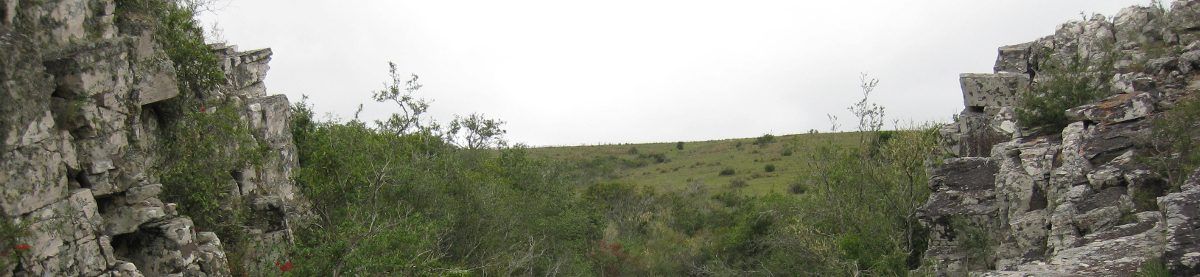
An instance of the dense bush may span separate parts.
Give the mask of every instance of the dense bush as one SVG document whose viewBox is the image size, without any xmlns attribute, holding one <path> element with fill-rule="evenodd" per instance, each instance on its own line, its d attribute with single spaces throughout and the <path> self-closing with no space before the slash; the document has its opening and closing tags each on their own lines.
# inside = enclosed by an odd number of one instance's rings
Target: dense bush
<svg viewBox="0 0 1200 277">
<path fill-rule="evenodd" d="M 748 186 L 746 179 L 742 178 L 735 178 L 730 180 L 729 185 L 730 187 L 735 188 L 742 188 Z"/>
<path fill-rule="evenodd" d="M 161 154 L 163 159 L 159 173 L 160 180 L 164 185 L 164 200 L 179 204 L 178 208 L 182 214 L 190 216 L 199 228 L 214 230 L 225 239 L 225 244 L 236 250 L 239 246 L 242 228 L 246 223 L 248 210 L 238 201 L 229 201 L 232 197 L 233 172 L 252 166 L 261 165 L 266 149 L 261 147 L 240 118 L 235 105 L 227 102 L 214 107 L 207 107 L 205 113 L 197 110 L 183 112 L 182 117 L 166 127 Z"/>
<path fill-rule="evenodd" d="M 755 145 L 764 146 L 768 144 L 773 143 L 775 140 L 775 136 L 771 134 L 765 134 L 761 136 L 756 138 L 754 142 Z"/>
<path fill-rule="evenodd" d="M 724 168 L 719 172 L 719 176 L 731 176 L 735 174 L 736 174 L 736 172 L 733 168 L 727 167 L 725 168 Z"/>
<path fill-rule="evenodd" d="M 677 142 L 675 146 L 677 150 L 683 150 L 684 148 L 684 142 L 680 141 L 681 142 Z"/>
<path fill-rule="evenodd" d="M 203 29 L 195 19 L 197 6 L 180 4 L 174 1 L 144 0 L 117 0 L 115 9 L 116 21 L 123 31 L 136 32 L 142 30 L 152 31 L 155 39 L 173 63 L 182 96 L 180 100 L 186 101 L 198 98 L 200 94 L 210 93 L 226 82 L 220 66 L 220 61 L 204 41 Z M 196 105 L 200 103 L 189 103 Z"/>
<path fill-rule="evenodd" d="M 801 183 L 790 183 L 788 187 L 788 191 L 793 194 L 802 194 L 806 192 L 807 188 Z"/>
<path fill-rule="evenodd" d="M 768 164 L 764 166 L 764 171 L 767 172 L 773 172 L 777 169 L 776 168 L 774 164 Z"/>
<path fill-rule="evenodd" d="M 1167 266 L 1164 262 L 1162 258 L 1153 259 L 1145 262 L 1140 266 L 1134 276 L 1139 277 L 1165 277 L 1172 276 Z"/>
<path fill-rule="evenodd" d="M 1076 54 L 1065 57 L 1047 56 L 1042 58 L 1036 69 L 1039 78 L 1029 91 L 1020 95 L 1016 109 L 1017 121 L 1021 126 L 1049 133 L 1057 133 L 1070 122 L 1066 114 L 1066 110 L 1098 100 L 1112 93 L 1108 79 L 1113 75 L 1113 56 L 1103 53 L 1098 56 L 1082 57 Z"/>
<path fill-rule="evenodd" d="M 314 224 L 299 229 L 294 255 L 297 273 L 317 275 L 337 273 L 358 274 L 441 275 L 462 272 L 507 275 L 539 275 L 555 272 L 585 272 L 591 267 L 591 259 L 585 255 L 598 239 L 598 228 L 588 208 L 567 184 L 567 175 L 550 164 L 529 159 L 522 148 L 508 148 L 495 151 L 462 149 L 421 132 L 404 135 L 369 127 L 358 121 L 342 123 L 313 120 L 311 109 L 301 103 L 294 107 L 293 133 L 300 155 L 300 167 L 296 171 L 296 181 L 313 203 L 313 209 L 318 218 Z"/>
<path fill-rule="evenodd" d="M 1195 140 L 1200 137 L 1200 95 L 1188 95 L 1178 100 L 1175 106 L 1163 113 L 1153 120 L 1152 134 L 1147 140 L 1151 149 L 1146 162 L 1168 181 L 1172 190 L 1178 190 L 1179 187 L 1200 164 L 1200 144 Z"/>
<path fill-rule="evenodd" d="M 30 241 L 25 241 L 22 239 L 28 239 L 29 231 L 29 221 L 20 223 L 14 222 L 6 218 L 7 219 L 0 219 L 0 268 L 8 268 L 8 266 L 19 263 L 22 255 L 31 248 Z"/>
<path fill-rule="evenodd" d="M 204 41 L 202 28 L 194 18 L 198 7 L 189 1 L 117 0 L 115 9 L 116 22 L 124 32 L 152 32 L 155 40 L 172 63 L 180 95 L 174 98 L 147 106 L 161 121 L 163 139 L 157 151 L 162 162 L 154 169 L 159 181 L 164 184 L 163 201 L 177 203 L 180 213 L 191 217 L 198 229 L 215 231 L 221 238 L 235 274 L 242 272 L 241 264 L 237 264 L 244 247 L 243 231 L 249 216 L 244 204 L 238 201 L 230 201 L 234 176 L 240 170 L 261 164 L 265 152 L 240 117 L 236 100 L 222 97 L 221 87 L 226 81 L 218 58 Z"/>
</svg>

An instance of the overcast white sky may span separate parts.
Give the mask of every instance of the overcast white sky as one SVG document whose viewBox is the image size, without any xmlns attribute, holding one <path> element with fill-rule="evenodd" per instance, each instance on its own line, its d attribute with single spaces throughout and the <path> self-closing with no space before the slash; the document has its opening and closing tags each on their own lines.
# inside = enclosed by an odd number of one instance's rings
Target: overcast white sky
<svg viewBox="0 0 1200 277">
<path fill-rule="evenodd" d="M 372 103 L 370 96 L 387 78 L 386 62 L 396 61 L 401 72 L 419 74 L 425 87 L 417 94 L 432 101 L 433 117 L 447 121 L 454 115 L 477 112 L 505 120 L 510 141 L 539 146 L 607 143 L 690 141 L 804 132 L 810 129 L 829 130 L 828 114 L 839 115 L 848 126 L 846 107 L 859 98 L 859 72 L 866 72 L 881 80 L 874 99 L 887 107 L 888 117 L 910 121 L 946 121 L 963 107 L 957 75 L 964 72 L 991 72 L 998 46 L 1026 42 L 1052 33 L 1059 23 L 1080 18 L 1080 12 L 1114 15 L 1123 7 L 1150 2 L 1146 0 L 878 1 L 625 1 L 528 1 L 228 0 L 227 6 L 202 18 L 206 24 L 218 23 L 223 38 L 245 50 L 268 47 L 275 51 L 266 83 L 270 93 L 284 93 L 294 102 L 306 94 L 319 112 L 349 118 L 361 102 L 367 105 L 361 117 L 372 120 L 389 114 L 392 107 Z"/>
</svg>

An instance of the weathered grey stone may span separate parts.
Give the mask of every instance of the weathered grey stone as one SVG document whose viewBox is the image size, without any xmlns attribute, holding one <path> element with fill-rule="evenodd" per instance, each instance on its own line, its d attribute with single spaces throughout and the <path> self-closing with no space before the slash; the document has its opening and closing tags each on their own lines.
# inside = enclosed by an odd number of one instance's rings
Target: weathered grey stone
<svg viewBox="0 0 1200 277">
<path fill-rule="evenodd" d="M 63 133 L 51 131 L 50 127 L 54 122 L 48 110 L 40 121 L 30 122 L 20 140 L 20 147 L 0 154 L 4 162 L 0 164 L 0 207 L 10 216 L 25 214 L 65 198 L 67 189 L 65 153 L 73 153 Z"/>
<path fill-rule="evenodd" d="M 100 276 L 115 277 L 141 277 L 143 276 L 136 266 L 132 263 L 127 262 L 123 261 L 119 261 L 117 264 L 112 267 L 112 269 Z"/>
<path fill-rule="evenodd" d="M 162 106 L 145 109 L 141 106 L 172 98 L 179 93 L 173 65 L 144 24 L 126 22 L 119 31 L 113 24 L 116 3 L 111 0 L 56 0 L 34 1 L 0 0 L 0 53 L 0 113 L 0 209 L 7 220 L 31 223 L 31 233 L 27 241 L 33 247 L 17 266 L 0 269 L 1 275 L 36 276 L 165 276 L 175 274 L 194 276 L 229 276 L 229 272 L 220 241 L 210 232 L 193 236 L 191 222 L 178 214 L 175 204 L 167 205 L 158 197 L 163 189 L 149 169 L 160 161 L 154 155 L 161 133 L 159 118 Z M 228 92 L 199 92 L 208 97 L 232 97 L 231 101 L 254 114 L 245 121 L 278 157 L 269 157 L 262 168 L 256 168 L 251 179 L 262 185 L 237 202 L 276 199 L 260 218 L 271 218 L 261 227 L 272 230 L 269 237 L 247 239 L 268 250 L 291 238 L 288 217 L 297 217 L 305 206 L 289 178 L 296 164 L 295 149 L 290 137 L 287 99 L 282 97 L 259 98 L 266 93 L 262 83 L 271 54 L 269 50 L 242 52 L 232 51 L 227 63 Z"/>
<path fill-rule="evenodd" d="M 961 157 L 980 157 L 991 156 L 990 152 L 993 146 L 1008 139 L 1012 136 L 992 127 L 993 118 L 985 113 L 966 110 L 958 115 L 954 124 L 951 124 L 941 130 L 947 139 L 942 144 L 952 153 Z"/>
<path fill-rule="evenodd" d="M 1100 124 L 1090 131 L 1084 141 L 1082 150 L 1085 157 L 1090 160 L 1093 164 L 1103 164 L 1123 153 L 1127 149 L 1133 146 L 1137 139 L 1144 137 L 1149 133 L 1149 122 L 1144 121 L 1136 121 L 1112 124 Z"/>
<path fill-rule="evenodd" d="M 231 91 L 234 95 L 246 97 L 262 97 L 266 95 L 266 89 L 263 82 L 266 73 L 269 69 L 268 63 L 273 52 L 269 48 L 265 49 L 260 49 L 243 52 L 238 52 L 236 46 L 216 45 L 212 45 L 216 54 L 224 61 L 223 68 L 226 73 L 228 84 L 232 87 Z"/>
<path fill-rule="evenodd" d="M 1165 33 L 1163 18 L 1165 15 L 1165 11 L 1156 7 L 1144 6 L 1135 6 L 1122 9 L 1114 18 L 1113 23 L 1116 40 L 1119 45 L 1131 45 L 1137 47 L 1141 47 L 1147 45 L 1159 45 L 1164 44 L 1168 36 Z"/>
<path fill-rule="evenodd" d="M 170 61 L 150 36 L 141 36 L 132 41 L 135 65 L 139 74 L 135 76 L 137 81 L 134 88 L 138 96 L 138 105 L 144 105 L 172 98 L 179 94 L 178 85 L 174 68 Z"/>
<path fill-rule="evenodd" d="M 1131 72 L 1129 73 L 1119 73 L 1114 76 L 1111 84 L 1114 92 L 1128 94 L 1134 94 L 1140 92 L 1156 91 L 1156 85 L 1153 77 L 1143 72 Z"/>
<path fill-rule="evenodd" d="M 1058 59 L 1070 59 L 1072 55 L 1090 60 L 1101 60 L 1108 50 L 1113 48 L 1116 42 L 1113 26 L 1105 15 L 1095 14 L 1083 21 L 1074 21 L 1061 24 L 1049 41 L 1057 53 L 1049 58 Z"/>
<path fill-rule="evenodd" d="M 964 97 L 964 104 L 970 109 L 976 109 L 981 111 L 987 107 L 993 107 L 997 108 L 1001 107 L 1012 106 L 1016 103 L 1018 96 L 1027 91 L 1030 81 L 1029 76 L 1024 74 L 1005 72 L 990 74 L 975 74 L 965 73 L 960 75 L 960 81 L 961 87 Z"/>
<path fill-rule="evenodd" d="M 1163 257 L 1174 276 L 1192 276 L 1200 274 L 1200 232 L 1196 232 L 1200 229 L 1200 169 L 1193 174 L 1182 191 L 1158 198 L 1158 204 L 1165 216 L 1166 245 Z"/>
<path fill-rule="evenodd" d="M 930 243 L 925 255 L 940 262 L 935 270 L 939 272 L 960 272 L 969 266 L 968 262 L 975 263 L 967 260 L 950 224 L 952 220 L 968 221 L 988 229 L 995 224 L 994 219 L 999 211 L 994 191 L 995 175 L 998 169 L 996 162 L 989 158 L 969 157 L 948 159 L 941 165 L 934 168 L 930 175 L 930 187 L 933 192 L 925 205 L 918 209 L 920 221 L 931 229 Z"/>
<path fill-rule="evenodd" d="M 94 235 L 102 219 L 97 213 L 97 207 L 89 190 L 76 190 L 67 198 L 26 215 L 23 220 L 30 222 L 30 231 L 29 244 L 33 246 L 27 255 L 22 256 L 19 272 L 38 272 L 49 275 L 97 275 L 107 267 L 107 261 L 103 258 L 99 244 Z"/>
<path fill-rule="evenodd" d="M 1119 123 L 1143 118 L 1149 115 L 1155 111 L 1155 103 L 1158 101 L 1149 93 L 1138 93 L 1134 94 L 1120 94 L 1107 98 L 1096 103 L 1089 104 L 1067 110 L 1067 115 L 1074 120 L 1087 120 L 1102 123 Z"/>
<path fill-rule="evenodd" d="M 197 257 L 196 271 L 212 276 L 228 276 L 230 273 L 228 266 L 228 261 L 224 251 L 220 240 L 215 233 L 209 232 L 199 232 L 196 236 L 196 242 L 199 246 L 195 253 Z"/>
<path fill-rule="evenodd" d="M 1105 165 L 1097 168 L 1093 171 L 1087 174 L 1088 181 L 1094 189 L 1098 190 L 1113 187 L 1126 185 L 1124 182 L 1124 171 L 1120 168 L 1109 165 Z"/>
<path fill-rule="evenodd" d="M 111 10 L 107 4 L 112 1 L 94 0 L 59 0 L 57 1 L 43 1 L 37 5 L 23 1 L 11 4 L 17 8 L 17 12 L 21 13 L 30 18 L 36 19 L 37 28 L 44 30 L 44 32 L 37 33 L 34 38 L 37 44 L 49 46 L 53 49 L 57 49 L 70 46 L 91 39 L 100 38 L 106 35 L 111 35 L 112 23 Z"/>
<path fill-rule="evenodd" d="M 1031 72 L 1029 61 L 1030 61 L 1031 48 L 1032 42 L 1014 45 L 1003 46 L 998 49 L 998 53 L 997 60 L 994 67 L 994 72 L 998 73 L 1002 72 L 1023 73 L 1027 74 L 1027 73 Z"/>
<path fill-rule="evenodd" d="M 1019 265 L 1042 260 L 1047 253 L 1046 242 L 1049 230 L 1044 227 L 1049 223 L 1048 212 L 1044 208 L 1030 212 L 1024 212 L 1015 217 L 1011 217 L 1007 225 L 1009 229 L 1005 232 L 1005 236 L 997 250 L 997 269 L 1006 270 L 1017 270 Z"/>
<path fill-rule="evenodd" d="M 1179 45 L 1188 45 L 1196 41 L 1200 38 L 1200 34 L 1196 34 L 1200 31 L 1200 2 L 1189 0 L 1178 0 L 1171 3 L 1171 8 L 1166 17 L 1168 21 L 1167 27 L 1179 35 Z"/>
</svg>

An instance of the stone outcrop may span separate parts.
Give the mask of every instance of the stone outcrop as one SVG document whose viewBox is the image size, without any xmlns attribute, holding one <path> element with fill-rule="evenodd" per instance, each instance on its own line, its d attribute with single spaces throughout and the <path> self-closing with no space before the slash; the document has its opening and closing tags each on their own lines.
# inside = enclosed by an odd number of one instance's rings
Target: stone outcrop
<svg viewBox="0 0 1200 277">
<path fill-rule="evenodd" d="M 1168 10 L 1152 7 L 1129 7 L 1110 19 L 1101 15 L 1061 25 L 1055 34 L 1032 42 L 1000 47 L 993 73 L 961 75 L 965 109 L 954 122 L 941 129 L 945 152 L 955 157 L 931 168 L 931 197 L 920 210 L 920 219 L 932 232 L 926 256 L 939 276 L 1130 276 L 1148 263 L 1161 262 L 1176 276 L 1196 276 L 1200 271 L 1200 170 L 1175 192 L 1167 184 L 1167 180 L 1142 163 L 1139 157 L 1148 151 L 1145 141 L 1152 131 L 1151 120 L 1172 107 L 1181 96 L 1199 93 L 1200 45 L 1200 1 L 1175 1 Z M 1020 128 L 1013 113 L 1021 95 L 1049 79 L 1038 66 L 1048 59 L 1095 58 L 1117 52 L 1112 76 L 1102 76 L 1112 88 L 1104 99 L 1063 111 L 1072 122 L 1058 133 Z M 963 238 L 965 225 L 983 229 L 988 246 L 969 248 Z"/>
<path fill-rule="evenodd" d="M 213 52 L 221 58 L 228 83 L 216 91 L 205 92 L 205 97 L 221 97 L 232 100 L 258 143 L 269 151 L 262 165 L 235 170 L 229 181 L 233 197 L 227 201 L 241 201 L 252 207 L 254 221 L 246 229 L 250 247 L 244 261 L 228 261 L 221 239 L 215 233 L 199 231 L 187 214 L 179 214 L 177 204 L 164 202 L 161 193 L 180 184 L 160 183 L 153 169 L 160 160 L 156 151 L 161 146 L 163 102 L 181 96 L 174 66 L 150 31 L 120 27 L 114 22 L 117 5 L 114 0 L 1 0 L 0 5 L 0 104 L 0 202 L 0 218 L 6 225 L 23 226 L 29 232 L 21 236 L 3 234 L 2 248 L 20 244 L 21 249 L 0 249 L 0 258 L 16 261 L 0 263 L 0 276 L 230 276 L 230 263 L 242 263 L 244 268 L 271 268 L 258 266 L 278 257 L 278 248 L 291 240 L 290 222 L 301 218 L 306 205 L 290 180 L 297 161 L 288 126 L 290 105 L 283 95 L 268 96 L 263 82 L 272 52 L 268 49 L 239 52 L 233 46 L 213 45 Z"/>
</svg>

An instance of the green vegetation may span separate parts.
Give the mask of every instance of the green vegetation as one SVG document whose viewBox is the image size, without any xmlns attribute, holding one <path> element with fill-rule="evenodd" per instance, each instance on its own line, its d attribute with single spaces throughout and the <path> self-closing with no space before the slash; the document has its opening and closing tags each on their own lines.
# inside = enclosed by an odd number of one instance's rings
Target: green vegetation
<svg viewBox="0 0 1200 277">
<path fill-rule="evenodd" d="M 544 275 L 559 272 L 595 272 L 596 248 L 601 229 L 594 210 L 570 185 L 568 174 L 551 163 L 530 158 L 522 147 L 484 148 L 499 146 L 499 121 L 489 124 L 464 124 L 444 129 L 438 124 L 411 111 L 391 117 L 401 121 L 379 122 L 373 127 L 357 120 L 342 122 L 317 120 L 309 106 L 302 101 L 293 107 L 292 133 L 298 148 L 300 167 L 296 170 L 295 181 L 313 203 L 314 222 L 297 230 L 296 244 L 290 252 L 298 275 L 453 275 L 474 273 L 492 275 Z M 382 102 L 390 101 L 402 106 L 425 102 L 414 97 L 376 98 Z M 479 135 L 458 136 L 460 131 Z"/>
<path fill-rule="evenodd" d="M 989 234 L 989 228 L 964 217 L 953 217 L 950 221 L 950 226 L 959 243 L 958 247 L 966 254 L 966 270 L 979 270 L 994 269 L 994 258 L 992 255 L 996 244 Z"/>
<path fill-rule="evenodd" d="M 1153 121 L 1152 135 L 1148 140 L 1151 151 L 1144 160 L 1158 173 L 1167 179 L 1170 190 L 1177 191 L 1190 175 L 1200 164 L 1200 144 L 1193 138 L 1200 137 L 1200 96 L 1188 95 L 1176 102 L 1175 106 L 1165 112 Z"/>
<path fill-rule="evenodd" d="M 213 230 L 223 237 L 236 238 L 247 218 L 246 211 L 241 202 L 231 201 L 233 174 L 249 166 L 261 165 L 266 149 L 261 147 L 241 120 L 235 106 L 231 103 L 223 103 L 219 106 L 206 108 L 206 112 L 188 111 L 166 128 L 161 152 L 163 162 L 159 172 L 160 181 L 164 184 L 164 200 L 179 204 L 180 212 L 190 216 L 200 228 Z M 236 245 L 236 239 L 224 243 Z"/>
<path fill-rule="evenodd" d="M 1135 274 L 1136 277 L 1165 277 L 1172 276 L 1168 268 L 1161 258 L 1157 258 L 1145 262 L 1140 266 Z"/>
<path fill-rule="evenodd" d="M 761 146 L 765 146 L 768 144 L 775 142 L 775 136 L 771 134 L 765 134 L 755 139 L 754 144 L 757 145 Z"/>
<path fill-rule="evenodd" d="M 164 185 L 163 200 L 179 204 L 179 211 L 192 218 L 198 229 L 215 232 L 220 236 L 230 261 L 239 261 L 244 247 L 244 228 L 249 218 L 249 209 L 240 201 L 231 201 L 233 180 L 244 169 L 260 165 L 266 153 L 240 117 L 236 100 L 220 97 L 220 88 L 226 81 L 218 58 L 204 42 L 202 28 L 194 18 L 199 7 L 195 2 L 180 2 L 145 0 L 118 0 L 116 4 L 116 21 L 123 31 L 131 32 L 150 31 L 173 64 L 181 96 L 146 107 L 156 113 L 163 126 L 163 139 L 157 151 L 162 160 L 155 173 Z M 242 272 L 241 266 L 235 262 L 230 265 L 235 274 Z"/>
<path fill-rule="evenodd" d="M 25 241 L 21 239 L 28 239 L 29 231 L 29 227 L 28 222 L 22 223 L 15 223 L 8 219 L 0 220 L 0 268 L 6 268 L 14 263 L 18 263 L 22 254 L 30 249 L 31 246 Z"/>
<path fill-rule="evenodd" d="M 925 165 L 932 157 L 936 133 L 933 128 L 894 132 L 882 132 L 882 108 L 863 100 L 851 110 L 861 117 L 860 132 L 783 136 L 795 142 L 785 146 L 757 142 L 761 138 L 689 143 L 689 150 L 671 154 L 671 162 L 661 166 L 680 170 L 659 170 L 636 167 L 605 166 L 607 173 L 582 175 L 581 182 L 591 184 L 586 194 L 601 186 L 605 196 L 588 199 L 604 199 L 595 210 L 604 211 L 606 225 L 602 245 L 611 246 L 601 271 L 610 275 L 719 275 L 776 274 L 902 276 L 922 263 L 927 233 L 916 221 L 915 210 L 928 196 Z M 578 164 L 576 171 L 597 171 L 595 165 L 619 162 L 628 144 L 532 149 L 534 154 Z M 764 153 L 779 153 L 783 149 L 794 149 L 803 154 L 788 158 Z M 641 150 L 667 148 L 672 144 L 640 144 L 633 147 Z M 747 143 L 778 149 L 740 149 L 737 145 Z M 760 175 L 767 165 L 784 164 L 769 175 Z M 737 171 L 756 173 L 731 178 Z"/>
<path fill-rule="evenodd" d="M 169 1 L 145 0 L 117 0 L 116 5 L 116 22 L 123 31 L 136 33 L 145 30 L 153 32 L 155 40 L 163 49 L 173 63 L 181 93 L 184 99 L 193 99 L 202 94 L 211 92 L 219 86 L 225 83 L 224 75 L 220 67 L 220 61 L 203 40 L 203 29 L 194 18 L 199 7 L 195 4 L 185 5 Z"/>
<path fill-rule="evenodd" d="M 1115 59 L 1112 54 L 1103 53 L 1098 56 L 1082 57 L 1074 54 L 1068 57 L 1046 56 L 1041 59 L 1036 71 L 1040 80 L 1036 82 L 1029 91 L 1020 95 L 1016 110 L 1017 122 L 1024 127 L 1039 130 L 1046 133 L 1058 133 L 1071 121 L 1067 118 L 1066 110 L 1098 100 L 1111 94 L 1111 86 L 1108 81 L 1113 75 L 1113 64 Z"/>
<path fill-rule="evenodd" d="M 690 143 L 669 143 L 528 149 L 506 146 L 502 121 L 471 114 L 442 125 L 424 116 L 429 103 L 415 96 L 421 86 L 416 75 L 401 76 L 390 63 L 391 82 L 372 96 L 375 101 L 397 104 L 398 114 L 370 125 L 356 118 L 346 122 L 317 119 L 304 100 L 292 107 L 292 132 L 300 162 L 294 173 L 295 182 L 312 204 L 312 221 L 296 224 L 294 245 L 285 246 L 292 275 L 716 275 L 781 274 L 905 276 L 922 262 L 926 231 L 916 224 L 915 209 L 927 196 L 925 164 L 931 157 L 935 135 L 931 128 L 885 133 L 881 130 L 883 108 L 865 100 L 878 82 L 864 78 L 864 99 L 850 108 L 859 119 L 858 132 L 799 135 Z M 145 0 L 127 0 L 118 2 L 118 22 L 131 27 L 155 31 L 176 67 L 183 97 L 150 106 L 163 119 L 165 137 L 160 153 L 166 163 L 158 171 L 167 201 L 180 203 L 181 212 L 195 217 L 197 227 L 216 231 L 222 238 L 231 261 L 239 261 L 246 218 L 244 203 L 229 202 L 231 177 L 262 162 L 263 150 L 239 119 L 233 100 L 204 98 L 223 83 L 215 58 L 203 44 L 191 8 Z M 234 263 L 234 274 L 254 271 Z M 759 146 L 744 150 L 744 143 Z"/>
<path fill-rule="evenodd" d="M 764 195 L 772 192 L 787 193 L 789 185 L 796 182 L 801 175 L 811 171 L 807 153 L 814 151 L 823 144 L 830 142 L 839 147 L 853 147 L 858 136 L 854 133 L 826 133 L 810 135 L 782 135 L 775 138 L 777 142 L 762 147 L 738 148 L 737 144 L 751 144 L 758 138 L 749 138 L 708 141 L 686 142 L 685 150 L 674 149 L 677 143 L 658 143 L 535 148 L 530 150 L 530 154 L 542 158 L 556 160 L 576 165 L 575 174 L 590 175 L 597 180 L 626 183 L 651 187 L 661 191 L 681 190 L 693 183 L 712 185 L 725 185 L 729 177 L 720 175 L 723 170 L 730 169 L 737 173 L 762 172 L 767 164 L 774 164 L 777 170 L 746 181 L 751 185 L 738 193 Z M 638 153 L 630 154 L 629 149 L 637 149 L 641 152 L 659 153 L 665 157 L 665 163 L 643 162 Z"/>
</svg>

